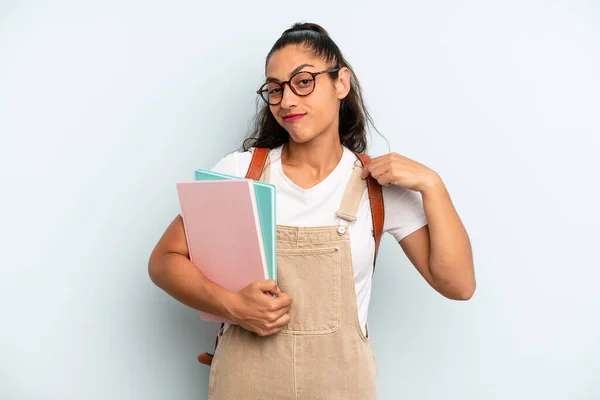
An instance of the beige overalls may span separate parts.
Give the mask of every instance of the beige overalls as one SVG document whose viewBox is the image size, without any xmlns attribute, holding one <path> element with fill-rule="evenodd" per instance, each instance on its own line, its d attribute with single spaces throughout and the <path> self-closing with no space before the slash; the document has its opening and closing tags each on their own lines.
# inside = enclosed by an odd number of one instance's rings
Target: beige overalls
<svg viewBox="0 0 600 400">
<path fill-rule="evenodd" d="M 353 221 L 367 184 L 361 177 L 362 164 L 357 161 L 336 215 L 345 220 L 340 226 L 307 227 L 277 226 L 277 253 L 278 285 L 283 292 L 290 295 L 293 301 L 290 311 L 291 320 L 284 330 L 274 335 L 262 337 L 235 324 L 218 334 L 219 339 L 210 370 L 209 383 L 209 400 L 369 400 L 377 398 L 376 387 L 377 369 L 369 337 L 364 335 L 358 320 L 354 275 L 351 254 L 349 221 Z M 265 182 L 269 181 L 269 161 L 259 179 Z"/>
</svg>

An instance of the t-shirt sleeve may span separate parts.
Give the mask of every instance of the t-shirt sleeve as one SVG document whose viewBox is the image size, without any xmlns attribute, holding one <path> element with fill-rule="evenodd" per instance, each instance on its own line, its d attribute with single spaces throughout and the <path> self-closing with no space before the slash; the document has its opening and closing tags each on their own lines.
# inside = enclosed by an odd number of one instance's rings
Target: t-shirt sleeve
<svg viewBox="0 0 600 400">
<path fill-rule="evenodd" d="M 242 178 L 245 177 L 248 168 L 250 164 L 251 158 L 252 156 L 250 152 L 241 152 L 237 151 L 227 155 L 217 162 L 211 169 L 211 171 L 215 172 L 234 176 Z"/>
<path fill-rule="evenodd" d="M 396 186 L 383 186 L 384 205 L 385 209 L 384 232 L 388 232 L 398 241 L 399 241 L 427 224 L 421 194 L 411 190 Z"/>
</svg>

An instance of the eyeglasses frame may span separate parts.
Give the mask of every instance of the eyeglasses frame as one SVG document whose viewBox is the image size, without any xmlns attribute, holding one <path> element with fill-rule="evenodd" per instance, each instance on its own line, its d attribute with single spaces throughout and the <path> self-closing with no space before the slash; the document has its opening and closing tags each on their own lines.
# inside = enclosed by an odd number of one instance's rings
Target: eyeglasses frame
<svg viewBox="0 0 600 400">
<path fill-rule="evenodd" d="M 260 96 L 262 100 L 266 102 L 268 105 L 272 106 L 280 104 L 283 99 L 283 95 L 284 87 L 287 84 L 294 94 L 301 97 L 306 97 L 313 93 L 316 87 L 316 76 L 325 73 L 332 73 L 340 71 L 341 67 L 336 68 L 332 68 L 325 70 L 317 72 L 299 71 L 292 75 L 289 80 L 281 82 L 275 82 L 281 86 L 282 90 L 281 100 L 276 103 L 270 103 L 266 100 L 264 98 L 261 93 L 265 92 L 264 86 L 272 82 L 265 82 L 261 87 L 256 93 Z M 313 80 L 313 88 L 310 93 L 304 94 L 304 95 L 297 93 L 291 84 L 291 82 L 295 76 L 302 73 L 307 73 L 311 75 Z"/>
</svg>

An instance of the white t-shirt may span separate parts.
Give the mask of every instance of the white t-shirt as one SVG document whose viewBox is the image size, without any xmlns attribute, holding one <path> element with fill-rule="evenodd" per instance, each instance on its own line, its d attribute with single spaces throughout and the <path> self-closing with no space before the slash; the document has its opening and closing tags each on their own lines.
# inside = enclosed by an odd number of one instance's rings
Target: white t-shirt
<svg viewBox="0 0 600 400">
<path fill-rule="evenodd" d="M 347 184 L 350 178 L 356 157 L 351 150 L 345 148 L 341 160 L 332 172 L 322 181 L 310 189 L 304 189 L 296 185 L 283 173 L 281 161 L 282 146 L 271 150 L 269 154 L 271 165 L 269 183 L 276 185 L 276 222 L 281 225 L 306 227 L 327 226 L 342 224 L 348 226 L 351 246 L 359 322 L 365 333 L 372 283 L 373 260 L 375 248 L 372 232 L 372 216 L 367 191 L 363 194 L 354 223 L 350 223 L 336 216 Z M 427 224 L 423 208 L 422 199 L 419 193 L 396 186 L 383 186 L 385 214 L 384 231 L 390 234 L 398 241 Z M 249 152 L 233 152 L 222 159 L 211 169 L 216 172 L 242 177 L 246 175 L 253 155 Z"/>
</svg>

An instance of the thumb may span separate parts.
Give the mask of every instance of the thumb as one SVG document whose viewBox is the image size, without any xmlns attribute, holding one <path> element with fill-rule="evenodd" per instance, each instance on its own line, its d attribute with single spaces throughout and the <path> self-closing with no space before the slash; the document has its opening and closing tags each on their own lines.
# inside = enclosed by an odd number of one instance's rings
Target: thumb
<svg viewBox="0 0 600 400">
<path fill-rule="evenodd" d="M 257 281 L 257 287 L 263 292 L 280 293 L 280 291 L 275 281 L 273 280 L 259 280 L 261 281 Z"/>
<path fill-rule="evenodd" d="M 361 178 L 364 179 L 365 179 L 369 176 L 370 172 L 369 164 L 368 164 L 364 166 L 361 173 Z"/>
</svg>

